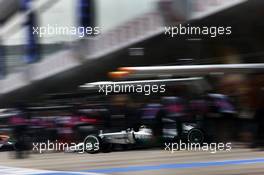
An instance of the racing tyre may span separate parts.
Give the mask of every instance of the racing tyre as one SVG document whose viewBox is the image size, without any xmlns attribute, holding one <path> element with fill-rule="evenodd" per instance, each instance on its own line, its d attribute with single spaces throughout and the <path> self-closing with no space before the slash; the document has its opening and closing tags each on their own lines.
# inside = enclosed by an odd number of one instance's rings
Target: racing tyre
<svg viewBox="0 0 264 175">
<path fill-rule="evenodd" d="M 108 153 L 112 151 L 113 147 L 114 146 L 110 143 L 106 143 L 102 142 L 100 149 L 103 153 Z"/>
<path fill-rule="evenodd" d="M 188 133 L 188 137 L 187 135 L 188 142 L 193 143 L 202 143 L 204 140 L 204 134 L 200 129 L 194 128 L 195 129 L 191 129 Z"/>
<path fill-rule="evenodd" d="M 84 143 L 84 150 L 88 153 L 92 154 L 100 152 L 101 150 L 102 141 L 101 138 L 96 135 L 89 135 L 85 138 Z"/>
</svg>

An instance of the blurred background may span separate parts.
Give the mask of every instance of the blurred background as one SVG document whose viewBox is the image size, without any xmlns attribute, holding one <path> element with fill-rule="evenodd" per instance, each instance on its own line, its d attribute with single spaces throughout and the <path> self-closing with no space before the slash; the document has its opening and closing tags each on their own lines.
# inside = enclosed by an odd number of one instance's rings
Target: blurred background
<svg viewBox="0 0 264 175">
<path fill-rule="evenodd" d="M 113 174 L 198 174 L 197 167 L 201 174 L 227 174 L 231 175 L 252 174 L 263 175 L 264 116 L 264 74 L 264 33 L 263 10 L 264 4 L 263 0 L 0 0 L 0 149 L 1 153 L 0 171 L 27 174 L 26 168 L 52 171 L 89 172 Z M 154 143 L 143 150 L 137 147 L 117 146 L 112 153 L 93 155 L 66 154 L 59 151 L 43 155 L 31 154 L 31 142 L 46 142 L 47 140 L 63 142 L 81 142 L 87 135 L 97 133 L 101 130 L 113 132 L 133 128 L 137 131 L 143 124 L 154 130 L 156 137 L 163 137 L 165 129 L 173 129 L 180 133 L 182 127 L 177 124 L 186 122 L 195 124 L 204 132 L 206 142 L 232 142 L 233 150 L 228 153 L 211 154 L 200 152 L 182 152 L 171 154 L 162 152 L 163 147 L 158 143 Z M 98 88 L 87 86 L 90 82 L 117 81 L 133 82 L 137 80 L 157 80 L 166 86 L 166 93 L 154 93 L 148 96 L 136 93 L 112 93 L 108 96 L 98 92 Z M 172 37 L 165 35 L 165 27 L 178 26 L 183 25 L 211 27 L 215 26 L 232 27 L 232 34 L 218 36 L 214 38 L 198 35 L 179 35 Z M 48 27 L 46 26 L 79 27 L 100 27 L 100 34 L 86 36 L 82 38 L 76 35 L 45 35 L 41 37 L 33 34 L 33 27 Z M 188 164 L 194 162 L 207 162 L 208 166 L 202 168 L 198 166 L 189 169 L 179 168 L 163 168 L 162 164 L 171 163 Z M 239 161 L 247 159 L 258 163 L 254 164 L 237 163 L 213 169 L 215 161 Z M 128 167 L 147 166 L 135 172 Z M 171 118 L 169 126 L 163 119 Z M 8 156 L 14 154 L 15 158 L 28 158 L 26 159 L 14 159 Z M 176 110 L 168 111 L 169 106 Z M 118 167 L 124 168 L 118 171 Z"/>
</svg>

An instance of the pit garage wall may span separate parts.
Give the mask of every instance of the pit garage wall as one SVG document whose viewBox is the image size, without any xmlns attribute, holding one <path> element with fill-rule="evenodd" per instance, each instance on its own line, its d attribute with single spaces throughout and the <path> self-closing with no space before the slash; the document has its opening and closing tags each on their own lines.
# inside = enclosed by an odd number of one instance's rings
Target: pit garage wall
<svg viewBox="0 0 264 175">
<path fill-rule="evenodd" d="M 109 30 L 127 21 L 139 16 L 139 15 L 153 11 L 157 6 L 157 2 L 160 0 L 96 0 L 96 6 L 97 10 L 96 14 L 97 18 L 97 25 L 101 27 L 103 31 L 104 30 Z"/>
<path fill-rule="evenodd" d="M 96 8 L 96 25 L 102 28 L 103 31 L 109 30 L 113 28 L 142 14 L 147 13 L 151 11 L 157 7 L 157 0 L 98 0 L 94 0 Z M 78 26 L 78 17 L 79 13 L 77 0 L 59 0 L 55 2 L 54 1 L 54 5 L 43 12 L 37 12 L 38 20 L 38 24 L 41 26 L 48 26 L 48 24 L 52 26 L 56 25 L 59 26 Z M 20 29 L 15 32 L 9 33 L 11 27 L 18 22 L 19 14 L 11 18 L 8 22 L 6 29 L 6 34 L 3 38 L 3 45 L 21 45 L 25 44 L 25 34 L 26 32 L 24 28 L 18 24 L 17 27 Z M 40 38 L 40 42 L 48 44 L 51 43 L 69 42 L 77 39 L 76 37 L 70 36 L 61 36 L 45 36 Z M 46 2 L 51 3 L 47 0 L 40 1 L 36 1 L 33 6 L 36 7 L 40 6 Z"/>
</svg>

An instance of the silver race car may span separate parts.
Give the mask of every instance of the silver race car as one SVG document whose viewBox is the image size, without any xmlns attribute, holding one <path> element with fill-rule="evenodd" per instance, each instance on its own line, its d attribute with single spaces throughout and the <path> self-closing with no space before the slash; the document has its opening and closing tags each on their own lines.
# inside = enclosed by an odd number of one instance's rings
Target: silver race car
<svg viewBox="0 0 264 175">
<path fill-rule="evenodd" d="M 70 148 L 70 150 L 78 151 L 83 150 L 87 152 L 92 154 L 95 153 L 104 152 L 108 152 L 112 150 L 112 146 L 115 145 L 135 145 L 139 144 L 143 145 L 147 145 L 151 146 L 155 142 L 155 138 L 153 134 L 152 130 L 144 126 L 141 126 L 137 132 L 132 129 L 128 129 L 123 131 L 117 132 L 113 132 L 105 133 L 104 134 L 102 130 L 98 135 L 89 135 L 85 138 L 84 142 L 77 145 L 73 148 Z M 183 128 L 187 142 L 203 143 L 204 136 L 203 132 L 199 129 L 194 126 L 196 125 L 187 124 L 183 124 Z M 177 136 L 177 132 L 167 130 L 165 131 L 164 132 L 164 138 L 171 137 L 175 137 Z"/>
</svg>

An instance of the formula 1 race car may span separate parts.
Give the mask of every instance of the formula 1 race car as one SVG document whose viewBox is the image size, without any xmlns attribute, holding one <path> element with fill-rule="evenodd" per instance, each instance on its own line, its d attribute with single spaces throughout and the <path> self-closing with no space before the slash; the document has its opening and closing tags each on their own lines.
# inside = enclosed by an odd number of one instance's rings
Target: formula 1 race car
<svg viewBox="0 0 264 175">
<path fill-rule="evenodd" d="M 134 145 L 138 144 L 145 145 L 150 145 L 154 143 L 155 139 L 153 133 L 151 129 L 144 126 L 141 126 L 137 132 L 132 129 L 128 129 L 123 131 L 117 132 L 103 133 L 102 131 L 97 135 L 88 135 L 85 139 L 83 143 L 81 143 L 73 148 L 70 148 L 70 150 L 78 151 L 79 150 L 83 150 L 90 154 L 101 152 L 108 152 L 112 150 L 112 146 L 115 145 Z M 204 133 L 193 125 L 189 125 L 185 124 L 183 126 L 183 131 L 185 139 L 187 142 L 198 143 L 202 143 L 204 139 Z M 170 134 L 178 134 L 174 132 Z M 168 132 L 167 135 L 168 137 Z"/>
</svg>

